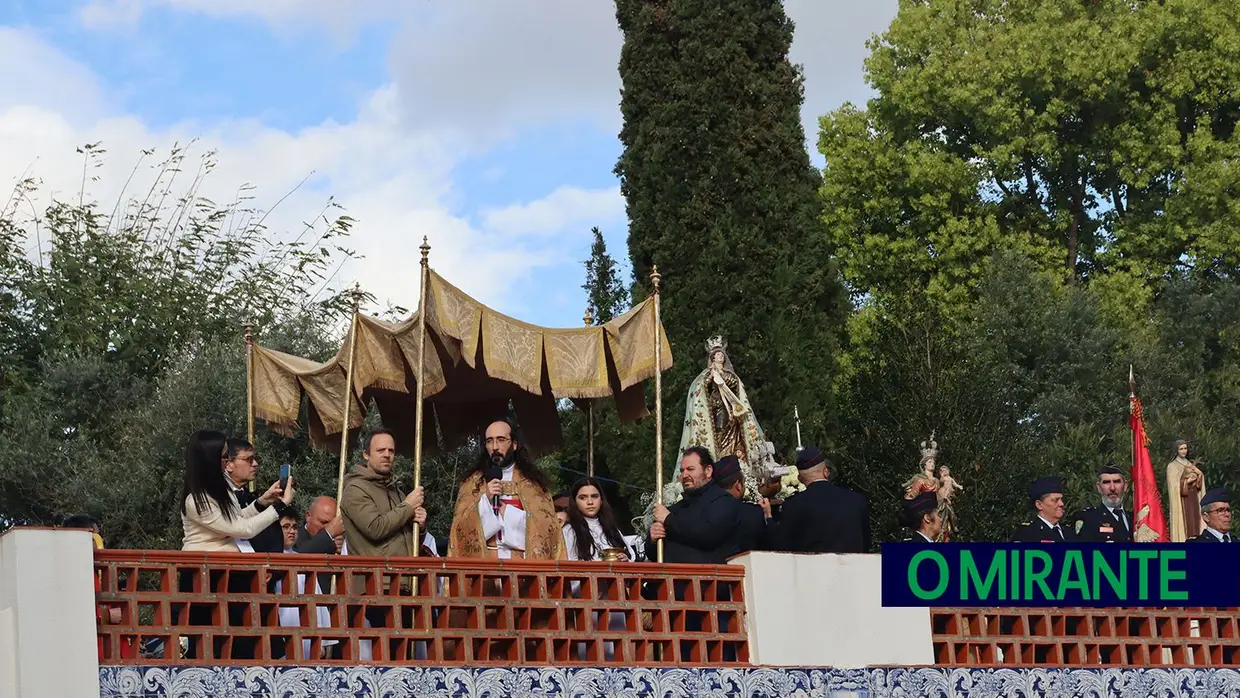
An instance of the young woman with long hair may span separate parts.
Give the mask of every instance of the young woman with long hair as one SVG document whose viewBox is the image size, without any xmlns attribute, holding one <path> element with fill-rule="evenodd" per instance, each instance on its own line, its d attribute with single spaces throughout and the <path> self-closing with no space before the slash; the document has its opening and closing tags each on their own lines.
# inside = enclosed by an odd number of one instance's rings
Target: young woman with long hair
<svg viewBox="0 0 1240 698">
<path fill-rule="evenodd" d="M 239 504 L 236 495 L 225 476 L 223 467 L 228 457 L 227 437 L 218 431 L 200 430 L 190 439 L 186 452 L 186 465 L 181 503 L 181 515 L 184 531 L 183 550 L 239 552 L 238 539 L 249 540 L 278 520 L 278 511 L 273 505 L 278 499 L 290 505 L 294 497 L 293 479 L 289 477 L 288 486 L 282 490 L 279 481 L 273 483 L 257 501 L 243 508 Z"/>
<path fill-rule="evenodd" d="M 570 491 L 570 503 L 567 510 L 567 521 L 562 530 L 568 560 L 593 561 L 602 561 L 604 549 L 613 548 L 623 549 L 626 561 L 635 561 L 635 551 L 625 540 L 615 521 L 613 512 L 603 493 L 600 483 L 595 478 L 586 476 L 576 481 Z"/>
</svg>

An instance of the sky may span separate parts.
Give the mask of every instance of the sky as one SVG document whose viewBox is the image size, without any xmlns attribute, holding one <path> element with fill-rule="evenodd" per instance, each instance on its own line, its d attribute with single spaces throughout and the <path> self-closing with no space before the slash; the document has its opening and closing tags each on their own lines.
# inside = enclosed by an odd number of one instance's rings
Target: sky
<svg viewBox="0 0 1240 698">
<path fill-rule="evenodd" d="M 594 225 L 602 230 L 612 255 L 627 265 L 625 207 L 613 169 L 621 152 L 618 61 L 622 41 L 609 0 L 3 0 L 0 14 L 0 201 L 19 180 L 34 176 L 43 183 L 37 205 L 79 194 L 83 176 L 79 146 L 99 142 L 107 152 L 86 191 L 96 201 L 115 202 L 133 171 L 132 193 L 176 144 L 188 148 L 191 159 L 214 151 L 217 164 L 201 193 L 218 201 L 231 200 L 242 185 L 254 185 L 255 206 L 272 210 L 267 223 L 272 235 L 292 236 L 332 198 L 357 222 L 347 244 L 362 256 L 341 269 L 333 284 L 344 287 L 356 280 L 385 304 L 417 308 L 419 244 L 428 237 L 431 268 L 484 303 L 527 322 L 552 327 L 578 326 L 585 308 L 584 268 Z M 848 101 L 861 104 L 872 95 L 862 74 L 867 40 L 884 30 L 896 12 L 897 0 L 785 0 L 797 30 L 790 58 L 804 68 L 807 142 L 816 143 L 818 117 Z"/>
</svg>

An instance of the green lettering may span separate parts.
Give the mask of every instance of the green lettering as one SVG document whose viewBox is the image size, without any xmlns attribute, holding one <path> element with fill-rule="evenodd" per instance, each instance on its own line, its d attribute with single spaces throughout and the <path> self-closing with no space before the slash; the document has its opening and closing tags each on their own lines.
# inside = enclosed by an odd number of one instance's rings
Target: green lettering
<svg viewBox="0 0 1240 698">
<path fill-rule="evenodd" d="M 968 600 L 970 588 L 976 589 L 976 600 L 989 600 L 991 589 L 997 579 L 998 593 L 1002 599 L 1005 590 L 1006 566 L 1004 556 L 1000 554 L 993 556 L 984 581 L 980 580 L 980 573 L 972 553 L 965 549 L 961 554 L 961 565 L 963 569 L 961 576 L 961 600 Z"/>
<path fill-rule="evenodd" d="M 1173 581 L 1186 581 L 1187 575 L 1185 570 L 1171 571 L 1170 566 L 1171 560 L 1185 560 L 1187 551 L 1183 550 L 1163 550 L 1159 552 L 1160 570 L 1160 601 L 1184 601 L 1188 599 L 1188 591 L 1171 591 L 1169 583 Z"/>
<path fill-rule="evenodd" d="M 1011 553 L 1010 592 L 1006 599 L 1000 600 L 1015 600 L 1020 598 L 1019 593 L 1019 581 L 1021 573 L 1020 556 L 1022 551 L 1014 550 Z"/>
<path fill-rule="evenodd" d="M 1035 584 L 1041 588 L 1042 599 L 1057 600 L 1052 594 L 1045 580 L 1051 574 L 1051 557 L 1047 552 L 1036 549 L 1025 550 L 1025 562 L 1024 601 L 1030 602 L 1034 601 L 1033 588 Z M 1041 562 L 1041 569 L 1035 571 L 1033 563 L 1037 561 Z"/>
<path fill-rule="evenodd" d="M 1150 563 L 1159 555 L 1159 551 L 1150 549 L 1152 550 L 1135 550 L 1129 552 L 1129 559 L 1138 561 L 1139 565 L 1138 570 L 1138 598 L 1141 600 L 1149 600 L 1149 591 Z"/>
<path fill-rule="evenodd" d="M 1065 554 L 1064 566 L 1061 572 L 1058 591 L 1058 600 L 1064 600 L 1069 589 L 1078 591 L 1083 601 L 1090 600 L 1088 583 L 1086 577 L 1081 550 L 1070 550 Z"/>
<path fill-rule="evenodd" d="M 1093 599 L 1102 599 L 1101 586 L 1102 577 L 1106 577 L 1118 601 L 1126 601 L 1128 598 L 1126 582 L 1127 578 L 1127 561 L 1126 552 L 1121 552 L 1120 568 L 1118 578 L 1105 555 L 1101 550 L 1095 550 L 1092 558 Z"/>
<path fill-rule="evenodd" d="M 921 600 L 934 600 L 941 596 L 948 586 L 950 577 L 947 562 L 941 553 L 929 549 L 925 549 L 915 554 L 910 562 L 908 572 L 908 581 L 910 590 Z M 938 584 L 933 590 L 928 592 L 919 584 L 917 572 L 920 564 L 926 560 L 931 560 L 938 566 L 939 576 Z"/>
</svg>

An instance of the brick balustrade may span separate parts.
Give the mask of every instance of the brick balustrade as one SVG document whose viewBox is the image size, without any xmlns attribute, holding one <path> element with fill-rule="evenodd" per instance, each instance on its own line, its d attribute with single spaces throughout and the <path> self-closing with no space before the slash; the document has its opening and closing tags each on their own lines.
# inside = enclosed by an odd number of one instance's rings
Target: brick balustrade
<svg viewBox="0 0 1240 698">
<path fill-rule="evenodd" d="M 1151 665 L 1213 667 L 1240 667 L 1240 625 L 1236 609 L 1206 608 L 1044 608 L 1006 609 L 931 609 L 935 663 L 952 666 L 1076 666 L 1141 667 Z"/>
<path fill-rule="evenodd" d="M 96 550 L 95 568 L 100 580 L 97 601 L 106 619 L 111 608 L 120 609 L 120 624 L 101 623 L 102 664 L 241 664 L 286 665 L 379 663 L 631 666 L 748 664 L 742 567 L 650 564 L 510 561 L 451 558 L 383 558 L 356 556 L 278 555 L 168 551 Z M 142 646 L 155 638 L 171 649 L 161 658 L 137 657 L 121 648 Z M 195 658 L 183 659 L 176 650 L 184 637 L 197 648 Z M 323 649 L 335 643 L 341 657 L 323 660 Z M 322 593 L 298 593 L 297 576 L 303 576 L 305 591 Z"/>
</svg>

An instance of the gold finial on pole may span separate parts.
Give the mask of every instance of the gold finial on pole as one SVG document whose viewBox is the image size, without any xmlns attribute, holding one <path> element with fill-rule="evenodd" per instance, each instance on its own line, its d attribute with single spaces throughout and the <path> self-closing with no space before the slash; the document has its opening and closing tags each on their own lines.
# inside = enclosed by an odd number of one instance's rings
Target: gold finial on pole
<svg viewBox="0 0 1240 698">
<path fill-rule="evenodd" d="M 247 413 L 247 440 L 254 445 L 255 437 L 254 390 L 253 355 L 253 322 L 246 322 L 243 326 L 245 347 Z M 253 479 L 248 484 L 249 492 L 255 492 L 255 483 Z"/>
<path fill-rule="evenodd" d="M 595 429 L 594 418 L 594 399 L 587 399 L 587 431 L 586 435 L 587 443 L 587 473 L 589 477 L 594 477 L 595 473 L 594 444 Z M 594 320 L 593 309 L 588 304 L 583 317 L 584 326 L 588 327 L 593 326 Z"/>
<path fill-rule="evenodd" d="M 352 303 L 352 311 L 348 336 L 348 351 L 346 367 L 346 382 L 343 394 L 342 423 L 336 499 L 339 508 L 343 493 L 343 481 L 349 456 L 349 426 L 351 406 L 353 399 L 353 381 L 355 362 L 355 354 L 359 324 L 359 312 L 362 293 L 359 284 L 355 282 L 350 292 Z"/>
<path fill-rule="evenodd" d="M 661 387 L 662 359 L 662 336 L 660 292 L 661 276 L 657 269 L 657 265 L 653 265 L 650 277 L 653 290 L 655 321 L 654 341 L 655 345 L 655 421 L 656 439 L 655 449 L 656 467 L 655 472 L 656 486 L 655 501 L 661 503 L 663 499 L 663 459 L 662 436 L 662 402 Z M 657 556 L 657 561 L 662 564 L 664 557 L 664 541 L 661 539 L 656 542 Z"/>
<path fill-rule="evenodd" d="M 430 248 L 426 235 L 420 248 L 421 253 L 420 268 L 420 287 L 418 321 L 418 364 L 416 368 L 416 413 L 413 486 L 415 490 L 420 486 L 422 458 L 424 411 L 424 394 L 426 327 L 427 295 L 428 291 L 429 271 L 428 259 Z M 412 556 L 419 556 L 421 545 L 421 528 L 415 520 L 413 528 Z"/>
</svg>

